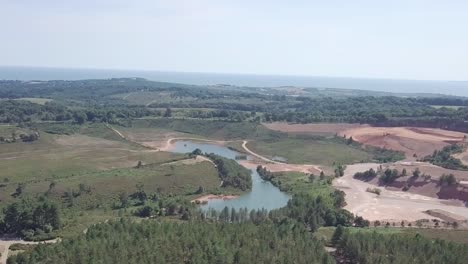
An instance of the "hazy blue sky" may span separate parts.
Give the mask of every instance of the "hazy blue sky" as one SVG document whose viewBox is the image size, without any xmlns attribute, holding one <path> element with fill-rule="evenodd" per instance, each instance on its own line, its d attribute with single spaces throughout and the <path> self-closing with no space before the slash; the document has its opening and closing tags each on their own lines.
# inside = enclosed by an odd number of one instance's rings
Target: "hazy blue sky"
<svg viewBox="0 0 468 264">
<path fill-rule="evenodd" d="M 165 1 L 151 0 L 0 0 L 0 65 L 135 69 L 177 71 L 335 76 L 425 79 L 468 80 L 468 0 L 463 0 L 351 0 L 304 1 L 264 0 L 169 0 Z"/>
</svg>

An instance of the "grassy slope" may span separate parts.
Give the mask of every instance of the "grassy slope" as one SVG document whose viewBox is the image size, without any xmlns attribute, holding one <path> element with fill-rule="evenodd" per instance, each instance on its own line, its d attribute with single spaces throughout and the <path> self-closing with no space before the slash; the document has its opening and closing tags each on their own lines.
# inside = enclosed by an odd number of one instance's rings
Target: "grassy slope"
<svg viewBox="0 0 468 264">
<path fill-rule="evenodd" d="M 69 125 L 43 124 L 40 126 L 41 136 L 39 140 L 29 143 L 0 143 L 0 198 L 2 208 L 16 199 L 12 196 L 19 183 L 26 183 L 23 193 L 20 197 L 37 197 L 47 192 L 49 197 L 62 205 L 64 226 L 59 235 L 72 235 L 82 231 L 91 224 L 109 219 L 117 216 L 118 212 L 111 209 L 113 203 L 118 201 L 120 194 L 124 192 L 131 194 L 136 191 L 136 184 L 143 184 L 145 191 L 149 194 L 156 193 L 162 195 L 192 198 L 195 191 L 202 185 L 207 193 L 231 192 L 233 190 L 219 190 L 220 182 L 216 168 L 209 162 L 203 162 L 191 164 L 185 164 L 181 162 L 172 162 L 188 158 L 184 155 L 165 152 L 155 152 L 126 141 L 104 126 L 91 124 L 81 127 L 74 127 Z M 90 188 L 91 192 L 82 194 L 74 198 L 73 205 L 64 197 L 64 193 L 73 191 L 78 192 L 80 183 Z M 65 131 L 77 134 L 64 135 L 50 134 L 43 131 L 53 126 L 56 132 Z M 146 164 L 139 169 L 135 168 L 139 160 Z M 8 133 L 12 127 L 1 126 L 2 131 Z M 51 182 L 55 182 L 55 187 L 48 193 Z M 130 215 L 129 211 L 124 215 Z"/>
<path fill-rule="evenodd" d="M 346 164 L 350 164 L 363 161 L 367 161 L 371 159 L 371 155 L 358 148 L 351 147 L 337 140 L 329 138 L 311 137 L 303 137 L 299 138 L 291 136 L 290 137 L 278 140 L 271 140 L 257 141 L 249 143 L 249 148 L 253 151 L 269 157 L 278 156 L 286 158 L 288 163 L 303 164 L 301 163 L 312 164 L 317 164 L 330 166 L 335 163 Z"/>
<path fill-rule="evenodd" d="M 102 207 L 107 206 L 111 206 L 113 202 L 117 202 L 121 192 L 131 194 L 137 191 L 136 184 L 143 184 L 145 192 L 149 194 L 156 193 L 160 195 L 185 195 L 194 193 L 201 185 L 207 190 L 216 190 L 220 181 L 218 177 L 217 171 L 211 163 L 207 162 L 186 165 L 182 164 L 170 165 L 148 165 L 141 168 L 123 168 L 104 171 L 98 171 L 73 177 L 61 179 L 55 181 L 56 185 L 50 193 L 49 197 L 60 200 L 64 192 L 71 190 L 78 191 L 79 187 L 81 183 L 91 187 L 91 193 L 81 195 L 75 199 L 76 206 L 85 209 L 93 208 L 99 205 Z M 49 187 L 49 182 L 43 181 L 29 186 L 27 193 L 45 193 Z"/>
<path fill-rule="evenodd" d="M 460 243 L 468 244 L 468 230 L 439 229 L 411 228 L 385 228 L 382 227 L 378 228 L 368 228 L 364 229 L 360 228 L 352 228 L 351 231 L 362 232 L 377 232 L 387 234 L 398 234 L 405 235 L 414 236 L 418 234 L 428 239 L 438 239 L 450 241 Z M 330 241 L 335 230 L 335 227 L 322 227 L 313 235 L 317 238 L 328 242 Z"/>
<path fill-rule="evenodd" d="M 289 163 L 302 163 L 317 164 L 331 166 L 335 162 L 346 164 L 370 160 L 373 156 L 358 147 L 348 146 L 338 139 L 315 136 L 308 136 L 288 135 L 284 133 L 273 131 L 260 124 L 247 122 L 239 123 L 216 121 L 194 120 L 185 120 L 156 119 L 152 120 L 142 120 L 134 121 L 134 126 L 138 128 L 149 128 L 170 130 L 204 137 L 206 138 L 224 140 L 233 140 L 246 139 L 250 140 L 249 147 L 253 151 L 266 156 L 280 156 L 286 158 Z M 230 146 L 240 150 L 239 144 L 234 143 L 230 143 Z"/>
</svg>

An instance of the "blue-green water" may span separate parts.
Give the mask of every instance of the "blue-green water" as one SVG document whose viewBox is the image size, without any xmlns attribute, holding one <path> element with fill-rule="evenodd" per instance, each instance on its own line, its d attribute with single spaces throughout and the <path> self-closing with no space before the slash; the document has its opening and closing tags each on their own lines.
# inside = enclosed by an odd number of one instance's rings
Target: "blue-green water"
<svg viewBox="0 0 468 264">
<path fill-rule="evenodd" d="M 240 196 L 239 198 L 230 200 L 214 199 L 210 200 L 207 204 L 201 206 L 202 209 L 206 210 L 210 208 L 217 210 L 221 210 L 225 207 L 236 208 L 234 209 L 247 208 L 248 210 L 265 208 L 263 209 L 271 210 L 283 207 L 285 206 L 290 198 L 290 196 L 282 192 L 276 187 L 269 182 L 262 180 L 256 171 L 257 170 L 252 170 L 252 189 L 251 191 Z M 192 152 L 194 150 L 198 148 L 204 152 L 216 154 L 227 158 L 234 159 L 239 153 L 222 146 L 212 144 L 198 143 L 187 141 L 177 141 L 174 145 L 173 152 L 182 153 Z"/>
</svg>

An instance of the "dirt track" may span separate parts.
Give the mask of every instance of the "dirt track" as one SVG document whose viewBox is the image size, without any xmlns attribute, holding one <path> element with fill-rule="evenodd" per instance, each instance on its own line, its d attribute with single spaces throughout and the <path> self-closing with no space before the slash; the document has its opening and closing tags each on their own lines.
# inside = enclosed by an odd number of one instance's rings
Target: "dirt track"
<svg viewBox="0 0 468 264">
<path fill-rule="evenodd" d="M 453 215 L 457 215 L 460 219 L 464 219 L 468 220 L 468 208 L 460 206 L 445 205 L 443 200 L 441 200 L 420 195 L 399 191 L 391 191 L 380 188 L 382 192 L 380 196 L 366 191 L 367 188 L 375 188 L 376 186 L 353 178 L 355 173 L 365 171 L 371 168 L 377 169 L 379 164 L 369 163 L 371 164 L 357 164 L 348 166 L 343 177 L 334 180 L 333 186 L 345 192 L 347 206 L 344 208 L 357 215 L 362 216 L 371 221 L 377 220 L 392 221 L 415 221 L 421 219 L 431 219 L 435 218 L 423 212 L 427 210 L 439 210 L 448 212 Z"/>
</svg>

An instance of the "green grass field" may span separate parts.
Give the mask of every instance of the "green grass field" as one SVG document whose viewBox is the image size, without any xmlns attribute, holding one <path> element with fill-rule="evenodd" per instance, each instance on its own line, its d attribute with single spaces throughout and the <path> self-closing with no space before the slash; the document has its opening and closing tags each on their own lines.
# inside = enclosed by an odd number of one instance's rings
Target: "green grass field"
<svg viewBox="0 0 468 264">
<path fill-rule="evenodd" d="M 242 123 L 219 121 L 188 119 L 184 120 L 180 119 L 169 119 L 162 118 L 158 119 L 153 119 L 137 120 L 133 121 L 133 127 L 138 128 L 150 128 L 163 129 L 167 131 L 196 135 L 206 138 L 222 140 L 247 139 L 263 136 L 270 131 L 263 126 L 255 123 L 250 123 L 246 122 Z"/>
<path fill-rule="evenodd" d="M 189 165 L 182 164 L 166 165 L 149 164 L 140 168 L 124 168 L 93 172 L 60 179 L 54 180 L 55 186 L 49 193 L 49 197 L 62 201 L 63 194 L 67 191 L 73 191 L 78 192 L 80 183 L 90 187 L 90 192 L 78 196 L 74 201 L 75 205 L 82 209 L 92 209 L 100 207 L 110 207 L 114 202 L 118 202 L 119 196 L 122 193 L 132 194 L 137 191 L 136 184 L 142 184 L 146 193 L 153 194 L 175 196 L 183 196 L 193 194 L 201 185 L 208 192 L 217 190 L 220 183 L 217 171 L 213 164 L 208 162 L 203 162 Z M 45 193 L 49 190 L 50 181 L 42 181 L 40 182 L 31 184 L 26 187 L 25 195 L 32 194 Z"/>
<path fill-rule="evenodd" d="M 20 98 L 16 100 L 30 101 L 28 102 L 44 105 L 48 102 L 54 101 L 52 99 L 42 98 Z"/>
<path fill-rule="evenodd" d="M 292 136 L 284 138 L 249 142 L 248 146 L 252 151 L 271 158 L 271 157 L 278 156 L 286 158 L 288 163 L 301 164 L 315 164 L 331 166 L 335 163 L 344 164 L 350 164 L 363 161 L 367 161 L 371 159 L 371 155 L 360 149 L 350 146 L 331 138 L 315 137 L 297 137 Z"/>
<path fill-rule="evenodd" d="M 286 158 L 288 163 L 303 164 L 315 164 L 327 166 L 331 166 L 335 163 L 348 164 L 371 160 L 373 155 L 357 146 L 350 146 L 344 143 L 343 140 L 331 137 L 292 135 L 271 130 L 260 124 L 249 122 L 236 123 L 232 122 L 197 120 L 184 120 L 162 119 L 144 120 L 137 120 L 133 122 L 134 127 L 126 130 L 146 129 L 146 134 L 150 134 L 151 129 L 154 129 L 154 138 L 157 138 L 157 134 L 175 132 L 183 134 L 187 136 L 193 135 L 199 137 L 210 139 L 227 140 L 249 140 L 248 148 L 257 153 L 271 158 L 275 156 Z M 240 151 L 243 151 L 239 142 L 230 142 L 228 146 Z"/>
<path fill-rule="evenodd" d="M 145 164 L 159 164 L 176 160 L 185 159 L 184 155 L 165 152 L 155 152 L 123 140 L 111 130 L 102 126 L 94 127 L 90 126 L 80 129 L 83 134 L 63 135 L 55 135 L 42 132 L 39 140 L 28 143 L 21 142 L 13 143 L 0 143 L 0 180 L 1 186 L 0 199 L 4 202 L 8 202 L 14 199 L 11 195 L 15 190 L 19 183 L 26 183 L 25 191 L 42 192 L 52 181 L 64 183 L 65 188 L 70 188 L 74 185 L 78 186 L 79 182 L 89 181 L 89 184 L 98 184 L 94 179 L 109 179 L 107 174 L 111 173 L 122 176 L 114 179 L 117 186 L 117 179 L 126 179 L 123 174 L 134 177 L 125 184 L 134 185 L 139 176 L 143 180 L 152 175 L 159 175 L 157 168 L 153 168 L 151 173 L 146 170 L 139 170 L 137 174 L 131 168 L 141 161 Z M 196 163 L 193 167 L 185 168 L 186 171 L 192 171 L 196 174 L 206 174 L 208 181 L 201 180 L 196 186 L 205 185 L 212 187 L 208 182 L 212 181 L 215 186 L 220 183 L 212 169 L 204 172 L 198 171 L 196 167 L 201 165 Z M 178 183 L 183 179 L 177 178 L 176 183 L 171 178 L 159 179 L 164 182 L 161 187 L 167 184 L 173 185 L 177 188 L 186 188 Z M 181 166 L 170 166 L 176 168 L 175 175 L 182 175 L 190 184 L 191 178 L 181 172 Z M 101 187 L 112 188 L 114 182 L 107 182 L 108 186 Z M 2 126 L 2 131 L 11 128 Z M 209 165 L 203 165 L 206 171 Z"/>
<path fill-rule="evenodd" d="M 437 109 L 444 108 L 452 109 L 456 110 L 465 107 L 463 106 L 446 106 L 436 105 L 432 105 L 430 106 Z"/>
<path fill-rule="evenodd" d="M 30 142 L 0 143 L 0 209 L 11 203 L 22 198 L 31 198 L 35 200 L 44 195 L 61 205 L 63 217 L 63 228 L 58 231 L 57 235 L 66 237 L 81 232 L 91 224 L 117 217 L 121 212 L 112 209 L 122 193 L 133 194 L 137 189 L 137 184 L 142 186 L 146 193 L 169 197 L 179 197 L 189 200 L 195 197 L 194 193 L 202 186 L 205 193 L 234 193 L 234 189 L 219 189 L 220 181 L 217 170 L 212 163 L 206 161 L 200 162 L 190 161 L 186 155 L 155 151 L 127 141 L 105 126 L 92 124 L 77 128 L 66 124 L 44 124 L 39 128 L 41 135 L 38 141 Z M 70 135 L 45 133 L 51 126 L 56 131 L 69 131 Z M 0 126 L 0 133 L 9 133 L 16 127 Z M 19 184 L 24 184 L 21 194 L 14 198 L 14 194 Z M 72 200 L 66 197 L 66 192 L 75 194 Z M 127 216 L 132 216 L 130 208 L 122 213 Z M 87 191 L 80 191 L 80 185 L 85 187 Z M 143 166 L 135 168 L 140 160 Z"/>
</svg>

